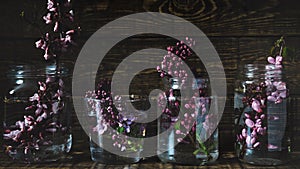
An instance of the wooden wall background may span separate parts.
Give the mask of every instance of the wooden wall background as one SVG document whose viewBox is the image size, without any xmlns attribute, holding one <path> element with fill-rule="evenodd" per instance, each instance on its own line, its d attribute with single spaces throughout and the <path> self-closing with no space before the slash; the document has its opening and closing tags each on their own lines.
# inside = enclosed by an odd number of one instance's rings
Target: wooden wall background
<svg viewBox="0 0 300 169">
<path fill-rule="evenodd" d="M 97 30 L 102 26 L 111 21 L 125 15 L 148 11 L 169 13 L 183 18 L 191 22 L 201 29 L 209 38 L 215 47 L 223 63 L 226 74 L 228 86 L 228 96 L 225 111 L 219 126 L 220 132 L 220 147 L 221 151 L 232 151 L 234 139 L 233 132 L 234 121 L 233 104 L 233 92 L 234 80 L 238 72 L 238 66 L 244 63 L 260 60 L 264 61 L 274 41 L 282 35 L 286 35 L 286 42 L 295 60 L 285 62 L 288 81 L 289 81 L 291 97 L 290 113 L 292 128 L 292 132 L 293 150 L 300 150 L 300 145 L 296 143 L 300 140 L 300 114 L 299 107 L 300 91 L 299 87 L 300 77 L 299 71 L 300 55 L 300 1 L 294 0 L 177 0 L 73 0 L 77 19 L 82 29 L 81 35 L 78 43 L 78 47 L 72 55 L 67 56 L 63 59 L 67 67 L 72 71 L 78 53 L 87 39 Z M 42 67 L 48 64 L 43 61 L 42 54 L 40 50 L 35 49 L 34 42 L 40 37 L 40 33 L 20 17 L 20 14 L 23 10 L 26 18 L 27 17 L 33 22 L 43 25 L 41 17 L 45 12 L 44 7 L 46 0 L 42 1 L 34 0 L 11 0 L 9 1 L 1 2 L 0 9 L 0 76 L 0 94 L 2 98 L 8 90 L 6 73 L 9 69 L 9 65 L 16 64 L 21 64 L 38 65 Z M 159 36 L 136 36 L 120 43 L 109 53 L 103 69 L 108 70 L 121 61 L 121 56 L 127 56 L 134 51 L 140 50 L 146 47 L 166 48 L 170 39 Z M 87 142 L 88 138 L 79 125 L 75 113 L 73 115 L 74 147 L 73 151 L 87 151 L 88 146 Z M 1 114 L 3 114 L 3 104 L 1 101 Z M 156 77 L 151 74 L 149 80 Z M 106 71 L 107 75 L 113 72 Z"/>
</svg>

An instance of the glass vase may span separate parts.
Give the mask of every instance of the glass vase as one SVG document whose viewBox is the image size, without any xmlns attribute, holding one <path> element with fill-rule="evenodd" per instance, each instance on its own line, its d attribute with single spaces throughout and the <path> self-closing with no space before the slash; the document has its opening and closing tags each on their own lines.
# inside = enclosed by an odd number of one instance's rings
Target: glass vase
<svg viewBox="0 0 300 169">
<path fill-rule="evenodd" d="M 130 164 L 139 162 L 141 158 L 141 153 L 143 149 L 143 139 L 146 133 L 146 125 L 136 122 L 138 120 L 142 120 L 146 118 L 146 114 L 140 111 L 132 109 L 131 105 L 140 104 L 140 101 L 136 100 L 124 99 L 120 97 L 116 100 L 105 99 L 85 98 L 84 101 L 90 124 L 89 130 L 90 146 L 91 160 L 99 162 L 105 164 Z"/>
<path fill-rule="evenodd" d="M 59 160 L 64 157 L 64 155 L 70 151 L 72 143 L 72 137 L 70 129 L 71 115 L 69 104 L 70 98 L 64 87 L 63 79 L 67 77 L 66 69 L 61 69 L 60 73 L 57 72 L 55 66 L 51 66 L 42 69 L 31 66 L 23 65 L 11 67 L 10 72 L 7 72 L 8 84 L 9 89 L 4 99 L 3 143 L 4 151 L 13 159 L 19 162 L 31 163 L 32 162 L 46 162 Z"/>
<path fill-rule="evenodd" d="M 215 122 L 214 115 L 210 113 L 209 109 L 218 109 L 215 107 L 210 106 L 212 101 L 214 98 L 212 96 L 208 96 L 208 81 L 204 79 L 197 79 L 193 85 L 193 94 L 189 97 L 184 99 L 181 95 L 180 90 L 183 86 L 178 78 L 170 78 L 170 88 L 163 97 L 159 97 L 159 108 L 161 115 L 158 121 L 158 156 L 162 162 L 167 162 L 188 165 L 202 165 L 212 163 L 217 160 L 219 155 L 218 148 L 218 130 L 210 125 Z M 180 121 L 178 117 L 179 113 L 184 113 L 183 118 Z M 167 135 L 162 135 L 161 133 L 171 129 Z M 165 102 L 167 104 L 161 104 L 161 102 Z M 161 105 L 165 105 L 165 107 L 161 107 Z M 181 109 L 184 112 L 180 112 Z"/>
<path fill-rule="evenodd" d="M 241 161 L 248 163 L 260 165 L 278 165 L 286 163 L 290 158 L 290 140 L 288 130 L 288 113 L 287 108 L 288 92 L 286 83 L 284 81 L 283 70 L 280 65 L 248 64 L 244 66 L 241 76 L 238 78 L 235 91 L 234 104 L 235 111 L 237 115 L 236 124 L 236 133 L 237 137 L 236 148 L 236 154 Z"/>
</svg>

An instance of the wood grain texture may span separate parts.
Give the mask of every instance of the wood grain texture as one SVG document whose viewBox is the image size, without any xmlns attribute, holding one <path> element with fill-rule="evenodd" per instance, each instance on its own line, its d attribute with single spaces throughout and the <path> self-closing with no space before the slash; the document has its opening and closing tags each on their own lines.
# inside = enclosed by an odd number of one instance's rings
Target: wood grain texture
<svg viewBox="0 0 300 169">
<path fill-rule="evenodd" d="M 76 13 L 76 19 L 82 28 L 81 36 L 76 51 L 72 54 L 62 58 L 65 65 L 72 71 L 79 52 L 89 37 L 102 26 L 116 19 L 126 15 L 141 12 L 162 12 L 172 14 L 184 18 L 198 27 L 208 36 L 218 53 L 225 69 L 228 95 L 224 113 L 219 126 L 220 132 L 220 150 L 225 151 L 232 151 L 234 141 L 233 126 L 233 95 L 235 78 L 239 72 L 238 67 L 244 63 L 261 62 L 265 60 L 274 41 L 282 35 L 286 36 L 287 45 L 293 49 L 294 61 L 284 63 L 291 96 L 290 112 L 292 140 L 292 149 L 300 150 L 299 142 L 300 138 L 300 114 L 300 90 L 299 86 L 300 78 L 299 70 L 300 54 L 300 13 L 299 9 L 300 1 L 294 0 L 267 0 L 263 1 L 257 0 L 132 0 L 128 1 L 116 0 L 74 0 L 74 9 Z M 36 26 L 43 25 L 42 17 L 45 12 L 44 8 L 46 1 L 16 0 L 1 2 L 0 31 L 0 95 L 4 97 L 8 87 L 6 74 L 9 70 L 9 65 L 19 64 L 37 65 L 43 68 L 47 63 L 43 62 L 42 51 L 35 49 L 34 43 L 41 35 Z M 133 52 L 150 47 L 164 49 L 174 41 L 170 38 L 154 35 L 147 35 L 143 36 L 136 36 L 122 41 L 112 48 L 106 56 L 104 61 L 99 67 L 99 77 L 111 77 L 117 65 L 125 58 Z M 68 163 L 60 163 L 48 165 L 48 168 L 107 168 L 112 167 L 89 162 L 88 139 L 80 126 L 74 112 L 73 117 L 74 145 L 73 154 L 73 161 Z M 148 92 L 153 88 L 158 87 L 157 77 L 153 70 L 142 72 L 132 85 L 136 93 Z M 219 167 L 226 168 L 256 168 L 240 164 L 232 156 L 221 162 Z M 134 166 L 138 168 L 184 168 L 184 166 L 177 166 L 151 161 L 151 164 L 145 163 Z M 199 67 L 202 63 L 193 59 L 191 67 Z M 1 163 L 1 167 L 12 166 L 12 162 Z M 22 11 L 25 15 L 25 19 L 20 17 Z M 28 18 L 33 25 L 24 20 Z M 26 168 L 27 165 L 16 166 Z M 288 167 L 297 167 L 294 164 Z M 149 81 L 144 81 L 147 76 Z M 156 134 L 153 130 L 150 134 Z M 140 64 L 144 64 L 141 59 Z M 211 166 L 206 168 L 215 168 Z"/>
<path fill-rule="evenodd" d="M 262 2 L 258 0 L 251 1 L 231 0 L 222 0 L 218 1 L 212 0 L 187 0 L 183 1 L 173 0 L 156 1 L 148 0 L 144 0 L 144 8 L 147 11 L 156 11 L 170 13 L 184 18 L 190 21 L 196 25 L 208 35 L 221 36 L 271 36 L 284 34 L 293 35 L 299 35 L 299 14 L 296 7 L 290 7 L 298 3 L 298 1 L 285 1 L 269 0 Z M 289 11 L 289 17 L 285 17 L 287 8 Z"/>
<path fill-rule="evenodd" d="M 135 13 L 148 11 L 153 12 L 161 12 L 173 14 L 183 18 L 193 23 L 209 36 L 239 36 L 237 37 L 246 36 L 279 36 L 283 34 L 291 36 L 300 36 L 300 15 L 297 6 L 299 6 L 300 2 L 296 0 L 266 0 L 262 2 L 259 0 L 206 0 L 186 0 L 182 1 L 176 0 L 140 0 L 122 1 L 94 0 L 90 1 L 78 0 L 74 2 L 77 19 L 88 36 L 107 23 L 122 16 Z M 1 22 L 6 26 L 1 28 L 0 37 L 5 37 L 9 38 L 16 37 L 36 37 L 40 36 L 39 31 L 33 26 L 28 24 L 25 20 L 20 17 L 20 13 L 23 11 L 26 17 L 32 22 L 38 25 L 43 21 L 40 18 L 44 15 L 45 11 L 38 7 L 44 6 L 44 1 L 32 1 L 26 0 L 19 2 L 11 1 L 5 1 L 1 6 L 1 10 L 4 14 L 1 17 Z"/>
<path fill-rule="evenodd" d="M 188 166 L 176 164 L 161 163 L 157 158 L 147 159 L 143 160 L 136 164 L 122 165 L 108 165 L 95 162 L 92 161 L 82 154 L 80 155 L 73 154 L 73 158 L 68 158 L 64 160 L 53 163 L 33 164 L 25 164 L 13 162 L 4 157 L 5 158 L 1 158 L 1 164 L 0 169 L 12 169 L 19 168 L 23 169 L 28 168 L 55 169 L 53 168 L 62 169 L 70 169 L 74 168 L 89 169 L 126 169 L 130 168 L 135 169 L 154 169 L 152 168 L 161 169 L 220 169 L 218 168 L 227 169 L 237 169 L 241 168 L 246 169 L 255 169 L 259 168 L 270 169 L 296 169 L 300 166 L 299 160 L 293 160 L 286 164 L 278 166 L 256 166 L 243 163 L 239 162 L 234 155 L 234 154 L 226 152 L 226 153 L 221 154 L 219 160 L 215 163 L 210 165 L 204 166 Z M 300 154 L 294 154 L 296 156 Z"/>
</svg>

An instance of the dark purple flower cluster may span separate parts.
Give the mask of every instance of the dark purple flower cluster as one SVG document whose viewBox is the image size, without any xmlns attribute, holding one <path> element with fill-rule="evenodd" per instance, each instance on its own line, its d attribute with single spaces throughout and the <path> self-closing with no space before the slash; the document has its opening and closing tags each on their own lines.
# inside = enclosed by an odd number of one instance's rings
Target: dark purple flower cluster
<svg viewBox="0 0 300 169">
<path fill-rule="evenodd" d="M 168 53 L 163 59 L 161 63 L 161 67 L 157 65 L 157 71 L 160 72 L 160 77 L 169 79 L 168 88 L 165 93 L 160 95 L 158 99 L 158 104 L 162 110 L 162 115 L 160 119 L 161 127 L 167 129 L 173 125 L 174 125 L 175 134 L 179 136 L 177 140 L 178 142 L 200 144 L 195 142 L 197 136 L 196 129 L 197 125 L 202 127 L 207 131 L 213 128 L 211 125 L 211 116 L 206 112 L 208 112 L 207 108 L 210 103 L 210 99 L 208 97 L 208 81 L 205 80 L 205 78 L 194 79 L 193 85 L 189 86 L 194 88 L 194 92 L 190 98 L 181 98 L 180 94 L 180 90 L 184 88 L 189 87 L 188 84 L 193 84 L 188 82 L 188 75 L 185 70 L 182 66 L 184 61 L 192 55 L 191 47 L 195 45 L 195 41 L 191 38 L 186 37 L 185 41 L 176 42 L 176 46 L 171 46 L 167 48 Z M 178 122 L 177 118 L 181 110 L 185 111 L 183 115 L 184 118 L 179 121 Z M 195 123 L 195 119 L 201 119 L 201 122 L 199 121 Z M 183 103 L 183 107 L 179 106 Z"/>
<path fill-rule="evenodd" d="M 128 136 L 137 137 L 144 137 L 145 135 L 146 129 L 143 125 L 135 123 L 136 117 L 137 119 L 135 112 L 131 112 L 126 109 L 126 104 L 131 104 L 130 100 L 125 100 L 120 96 L 116 96 L 112 99 L 112 94 L 110 91 L 111 82 L 108 80 L 104 80 L 99 83 L 96 91 L 87 91 L 85 97 L 88 103 L 88 107 L 95 113 L 94 117 L 96 122 L 96 126 L 91 126 L 92 133 L 96 131 L 97 135 L 101 135 L 107 132 L 111 137 L 113 147 L 114 146 L 120 148 L 121 151 L 129 150 L 133 150 L 133 147 L 141 145 L 132 145 L 131 141 L 128 138 Z M 114 130 L 108 130 L 109 127 Z"/>
<path fill-rule="evenodd" d="M 160 72 L 160 75 L 162 78 L 166 76 L 167 77 L 175 77 L 179 79 L 177 80 L 180 80 L 181 87 L 182 85 L 183 87 L 187 80 L 187 76 L 188 76 L 186 71 L 183 67 L 184 61 L 186 59 L 192 55 L 192 52 L 190 48 L 191 47 L 195 45 L 195 41 L 191 38 L 186 37 L 186 41 L 181 41 L 176 43 L 176 46 L 170 46 L 167 48 L 168 54 L 164 56 L 164 58 L 162 62 L 161 61 L 161 66 L 157 66 L 157 71 Z"/>
<path fill-rule="evenodd" d="M 56 69 L 54 74 L 50 75 L 47 74 L 47 78 L 43 83 L 42 81 L 38 82 L 39 89 L 33 96 L 29 98 L 30 105 L 26 109 L 27 113 L 23 117 L 24 119 L 16 122 L 11 126 L 5 126 L 4 139 L 13 141 L 11 145 L 6 145 L 7 150 L 10 154 L 14 154 L 15 148 L 24 149 L 24 154 L 26 154 L 30 151 L 39 150 L 41 146 L 48 146 L 54 144 L 53 137 L 55 135 L 59 137 L 65 135 L 68 131 L 67 127 L 61 123 L 62 120 L 60 116 L 64 112 L 65 104 L 64 87 L 59 60 L 59 58 L 63 53 L 68 51 L 71 46 L 75 45 L 74 39 L 74 35 L 76 35 L 80 29 L 80 28 L 73 29 L 74 13 L 71 8 L 71 4 L 70 0 L 47 0 L 47 12 L 43 18 L 46 24 L 51 26 L 52 28 L 50 32 L 46 32 L 35 44 L 37 48 L 44 50 L 44 60 L 55 59 L 55 65 Z"/>
<path fill-rule="evenodd" d="M 59 132 L 63 133 L 66 132 L 66 127 L 64 127 L 58 119 L 59 115 L 63 111 L 64 107 L 63 94 L 63 83 L 61 79 L 53 77 L 47 77 L 46 83 L 42 82 L 38 82 L 39 86 L 39 90 L 33 96 L 29 98 L 31 105 L 26 107 L 26 111 L 31 112 L 27 115 L 24 115 L 24 119 L 18 121 L 13 125 L 5 128 L 4 135 L 4 139 L 13 141 L 14 148 L 18 147 L 24 149 L 24 153 L 26 154 L 33 149 L 38 150 L 41 146 L 52 145 L 52 138 L 53 134 Z M 12 149 L 12 145 L 7 145 L 7 151 L 15 151 Z"/>
<path fill-rule="evenodd" d="M 209 113 L 210 106 L 213 98 L 209 96 L 209 80 L 204 77 L 196 78 L 188 77 L 184 63 L 187 59 L 193 55 L 191 48 L 195 45 L 195 41 L 191 38 L 186 37 L 185 41 L 177 42 L 175 46 L 171 46 L 167 48 L 168 54 L 164 56 L 161 66 L 157 66 L 157 70 L 160 74 L 160 76 L 165 82 L 165 92 L 158 97 L 158 105 L 162 113 L 159 119 L 160 129 L 162 131 L 172 128 L 178 145 L 174 148 L 178 150 L 178 153 L 183 151 L 187 153 L 186 155 L 191 156 L 189 155 L 195 156 L 199 155 L 209 161 L 212 159 L 211 152 L 216 150 L 217 144 L 216 137 L 210 134 L 217 132 L 215 125 L 216 114 Z M 188 96 L 181 96 L 181 90 L 189 88 L 192 89 Z M 171 135 L 170 138 L 161 138 L 164 139 L 173 139 Z M 166 142 L 170 141 L 164 140 Z"/>
<path fill-rule="evenodd" d="M 58 57 L 62 52 L 67 52 L 70 47 L 76 45 L 74 41 L 74 36 L 80 31 L 80 27 L 74 28 L 73 24 L 74 20 L 74 12 L 71 8 L 70 0 L 48 0 L 47 7 L 47 14 L 43 18 L 46 24 L 52 26 L 52 32 L 48 32 L 35 43 L 37 48 L 44 50 L 44 56 L 45 60 L 47 60 Z"/>
</svg>

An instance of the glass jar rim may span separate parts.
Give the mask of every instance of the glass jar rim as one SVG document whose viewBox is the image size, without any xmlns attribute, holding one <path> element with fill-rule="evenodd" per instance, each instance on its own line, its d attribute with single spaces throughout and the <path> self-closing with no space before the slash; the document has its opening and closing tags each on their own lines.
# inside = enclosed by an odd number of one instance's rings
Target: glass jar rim
<svg viewBox="0 0 300 169">
<path fill-rule="evenodd" d="M 33 65 L 23 64 L 18 64 L 16 65 L 10 65 L 7 72 L 6 71 L 6 76 L 12 78 L 10 77 L 21 78 L 29 77 L 27 78 L 41 77 L 58 75 L 61 76 L 68 76 L 69 72 L 69 70 L 65 67 L 62 65 L 59 70 L 61 70 L 57 74 L 56 65 L 47 65 L 46 67 L 42 67 Z"/>
<path fill-rule="evenodd" d="M 253 63 L 249 64 L 245 64 L 243 67 L 242 73 L 240 74 L 244 75 L 244 79 L 250 79 L 249 83 L 253 83 L 250 81 L 257 81 L 261 80 L 262 81 L 267 80 L 271 80 L 271 81 L 280 79 L 284 78 L 284 72 L 282 68 L 282 65 L 270 64 L 256 63 Z"/>
<path fill-rule="evenodd" d="M 255 68 L 252 70 L 262 69 L 263 69 L 263 68 L 267 70 L 274 69 L 281 69 L 282 67 L 283 66 L 274 64 L 266 63 L 268 64 L 260 63 L 250 63 L 248 64 L 244 64 L 243 68 L 245 69 L 248 68 L 252 68 L 250 67 Z"/>
</svg>

